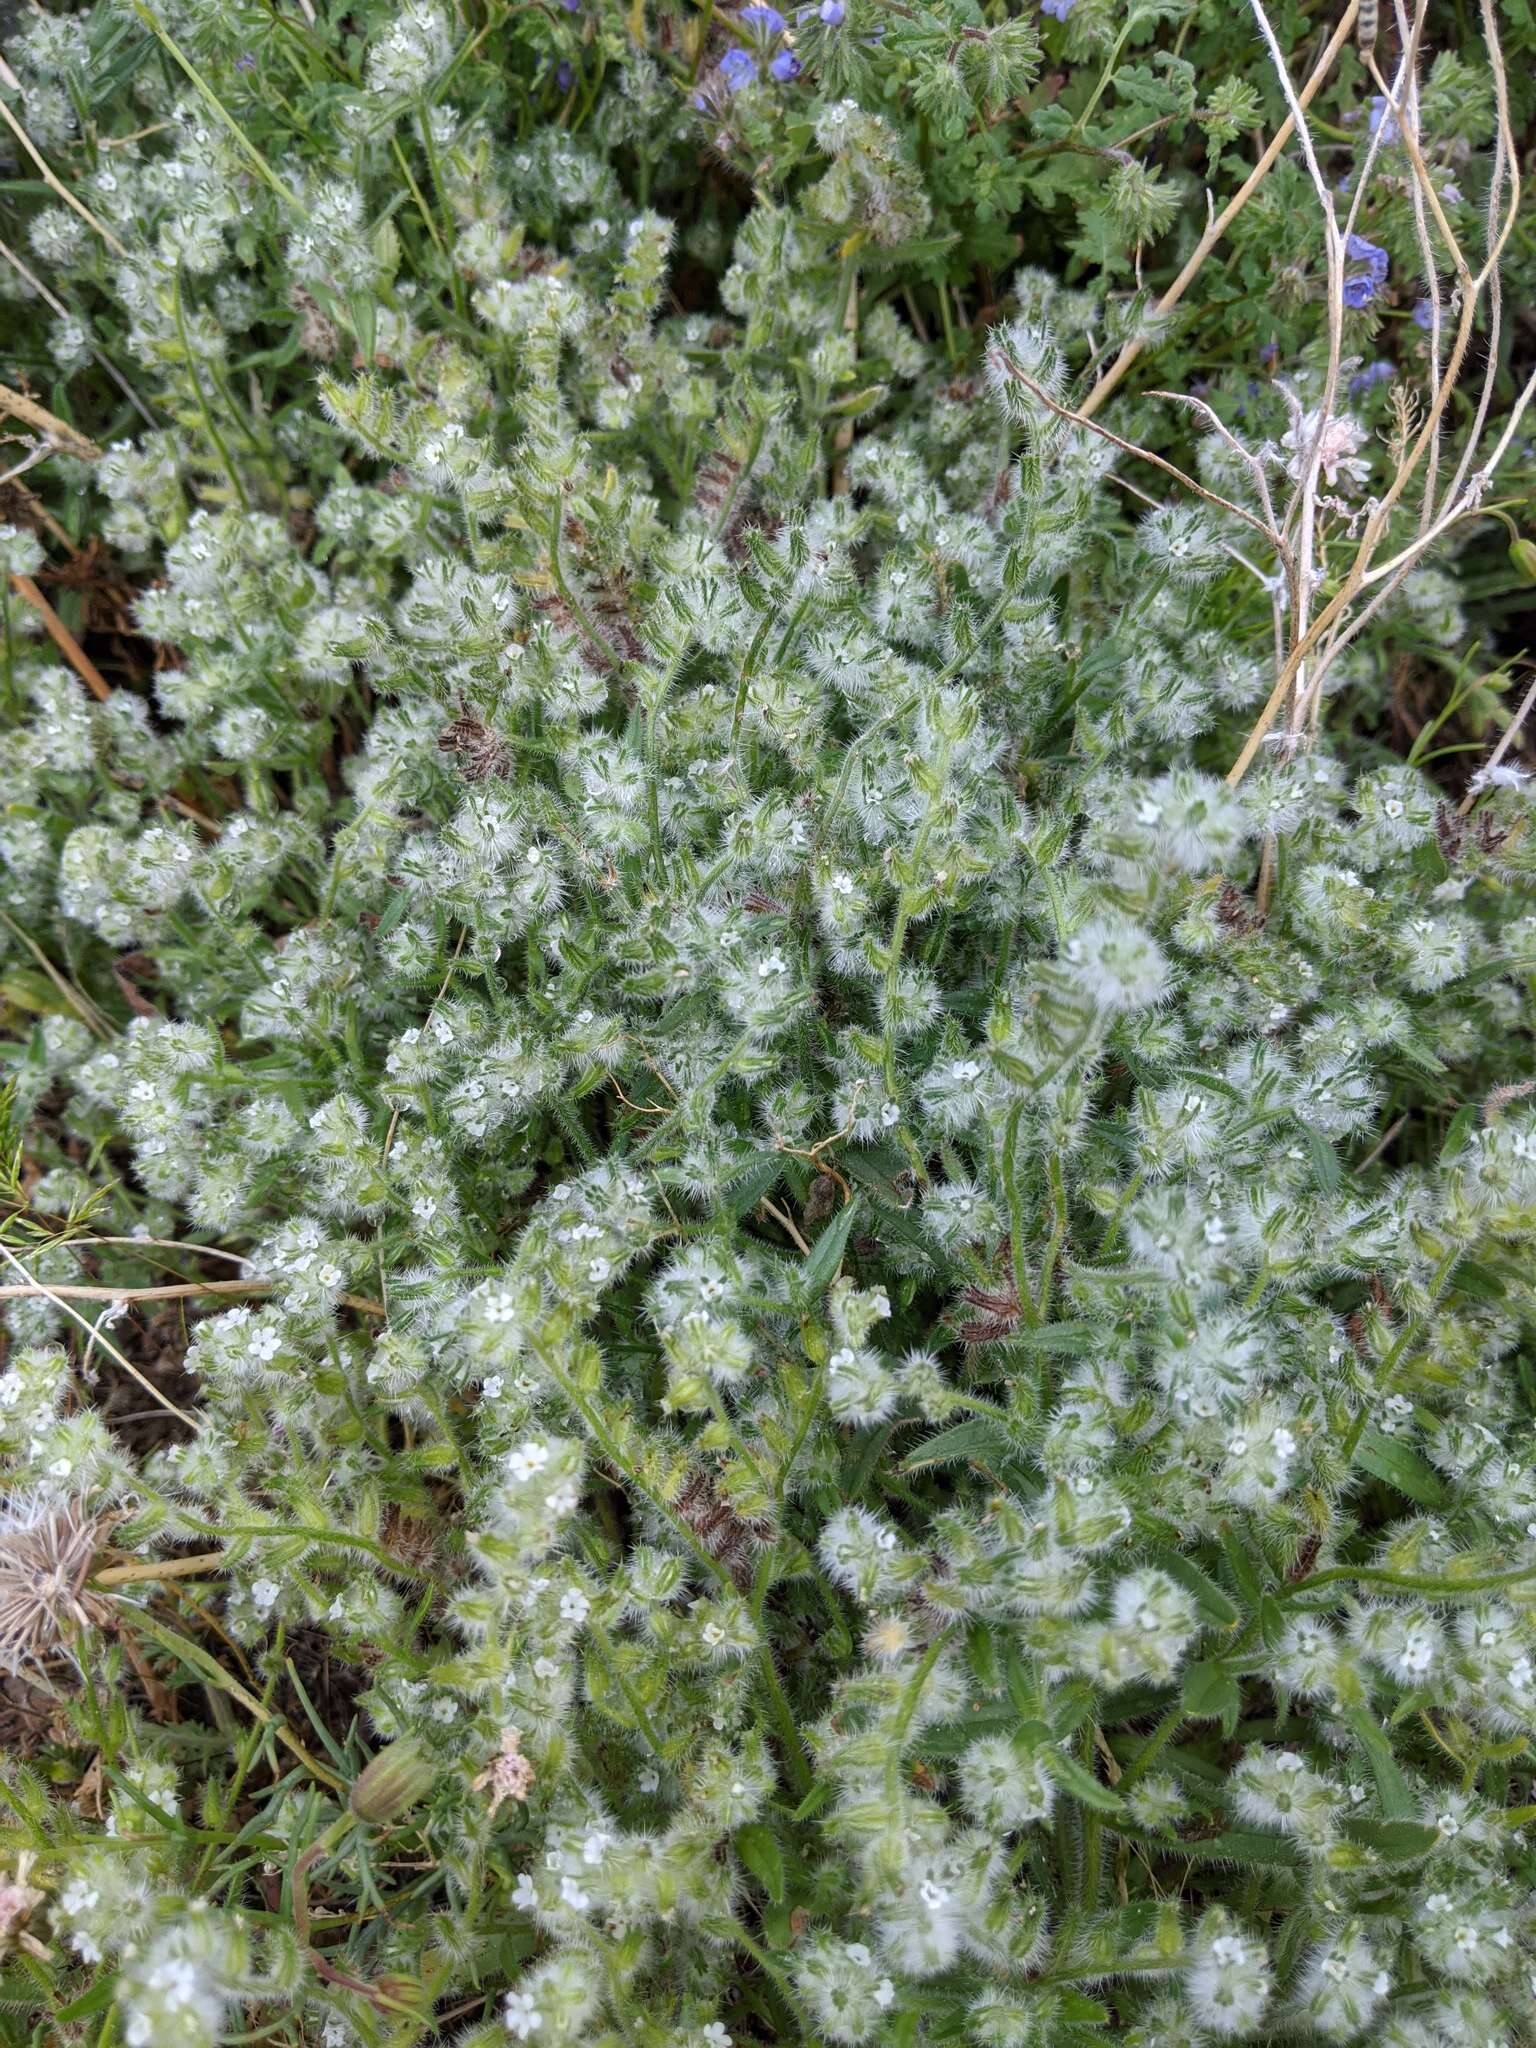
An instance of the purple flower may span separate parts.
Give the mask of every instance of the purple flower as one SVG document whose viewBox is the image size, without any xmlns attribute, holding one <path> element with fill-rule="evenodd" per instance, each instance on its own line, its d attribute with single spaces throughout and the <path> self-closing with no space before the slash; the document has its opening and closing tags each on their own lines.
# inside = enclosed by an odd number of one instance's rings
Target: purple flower
<svg viewBox="0 0 1536 2048">
<path fill-rule="evenodd" d="M 243 52 L 235 61 L 235 70 L 245 73 L 254 73 L 258 68 L 256 56 L 248 52 Z"/>
<path fill-rule="evenodd" d="M 1346 307 L 1355 310 L 1363 309 L 1375 298 L 1377 290 L 1376 280 L 1367 273 L 1358 273 L 1346 278 L 1343 288 L 1343 300 Z"/>
<path fill-rule="evenodd" d="M 1351 395 L 1359 397 L 1365 395 L 1382 383 L 1391 381 L 1395 375 L 1394 365 L 1385 359 L 1378 359 L 1351 378 L 1349 387 Z"/>
<path fill-rule="evenodd" d="M 834 28 L 841 25 L 845 18 L 844 0 L 823 0 L 819 10 L 819 18 L 824 25 Z"/>
<path fill-rule="evenodd" d="M 1385 282 L 1389 267 L 1389 257 L 1383 249 L 1358 234 L 1351 234 L 1346 241 L 1346 254 L 1351 261 L 1364 264 L 1374 284 L 1378 286 Z"/>
<path fill-rule="evenodd" d="M 572 82 L 574 74 L 572 65 L 567 61 L 562 60 L 556 68 L 556 80 L 558 88 L 562 91 L 568 91 Z"/>
<path fill-rule="evenodd" d="M 1258 352 L 1258 356 L 1261 366 L 1266 369 L 1272 368 L 1279 356 L 1279 344 L 1272 339 L 1263 343 Z"/>
<path fill-rule="evenodd" d="M 774 79 L 781 83 L 789 83 L 800 75 L 802 67 L 798 59 L 792 50 L 786 48 L 779 51 L 771 60 L 769 70 Z"/>
<path fill-rule="evenodd" d="M 1434 323 L 1434 313 L 1433 302 L 1427 297 L 1422 297 L 1415 304 L 1412 316 L 1415 325 L 1426 331 L 1430 331 Z"/>
<path fill-rule="evenodd" d="M 766 42 L 778 39 L 786 33 L 787 23 L 783 15 L 774 7 L 757 0 L 743 10 L 740 19 L 741 23 L 756 38 Z"/>
<path fill-rule="evenodd" d="M 732 48 L 722 57 L 719 67 L 719 77 L 727 92 L 734 94 L 755 82 L 757 78 L 757 66 L 752 56 L 743 50 Z"/>
<path fill-rule="evenodd" d="M 1041 11 L 1049 14 L 1061 22 L 1066 22 L 1077 0 L 1041 0 Z"/>
<path fill-rule="evenodd" d="M 1400 129 L 1395 115 L 1384 96 L 1373 95 L 1370 102 L 1369 129 L 1373 137 L 1380 131 L 1383 146 L 1390 146 L 1400 140 Z"/>
</svg>

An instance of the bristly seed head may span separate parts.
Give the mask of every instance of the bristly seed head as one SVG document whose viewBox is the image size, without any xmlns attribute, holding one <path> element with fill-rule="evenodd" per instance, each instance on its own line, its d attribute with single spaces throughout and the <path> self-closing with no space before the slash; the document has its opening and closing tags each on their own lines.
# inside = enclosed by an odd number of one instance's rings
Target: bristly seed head
<svg viewBox="0 0 1536 2048">
<path fill-rule="evenodd" d="M 70 1633 L 106 1623 L 111 1611 L 107 1602 L 85 1588 L 105 1527 L 105 1519 L 90 1512 L 83 1497 L 38 1493 L 14 1498 L 0 1507 L 0 1669 L 16 1671 L 27 1661 L 39 1667 Z"/>
</svg>

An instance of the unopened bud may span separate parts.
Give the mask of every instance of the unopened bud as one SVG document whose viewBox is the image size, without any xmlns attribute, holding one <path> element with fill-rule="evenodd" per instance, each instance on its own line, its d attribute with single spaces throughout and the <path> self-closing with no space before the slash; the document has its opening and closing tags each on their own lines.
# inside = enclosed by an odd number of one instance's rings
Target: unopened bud
<svg viewBox="0 0 1536 2048">
<path fill-rule="evenodd" d="M 434 1781 L 437 1766 L 419 1743 L 408 1739 L 392 1743 L 373 1757 L 353 1783 L 349 1797 L 350 1811 L 360 1820 L 377 1826 L 398 1819 L 425 1796 Z"/>
<path fill-rule="evenodd" d="M 1509 554 L 1513 567 L 1526 583 L 1536 585 L 1536 541 L 1525 537 L 1518 537 L 1510 543 Z"/>
</svg>

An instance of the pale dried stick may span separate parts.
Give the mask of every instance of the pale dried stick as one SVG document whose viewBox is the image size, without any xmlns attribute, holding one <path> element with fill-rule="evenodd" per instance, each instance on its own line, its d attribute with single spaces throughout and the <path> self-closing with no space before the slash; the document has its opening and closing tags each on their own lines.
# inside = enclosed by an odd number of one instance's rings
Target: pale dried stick
<svg viewBox="0 0 1536 2048">
<path fill-rule="evenodd" d="M 0 1300 L 45 1297 L 63 1305 L 71 1300 L 106 1301 L 121 1304 L 214 1296 L 257 1298 L 271 1296 L 279 1283 L 266 1279 L 180 1282 L 133 1288 L 93 1284 L 59 1283 L 49 1285 L 39 1282 L 0 1285 Z M 366 1297 L 346 1293 L 338 1299 L 356 1312 L 377 1318 L 388 1314 L 383 1304 Z"/>
<path fill-rule="evenodd" d="M 1063 405 L 1013 364 L 1001 350 L 991 350 L 988 357 L 1002 372 L 1021 385 L 1053 414 L 1070 423 L 1098 435 L 1128 454 L 1144 461 L 1168 474 L 1192 493 L 1236 517 L 1262 536 L 1285 558 L 1284 544 L 1277 532 L 1243 507 L 1204 486 L 1177 466 L 1151 451 L 1125 440 L 1080 412 Z"/>
<path fill-rule="evenodd" d="M 27 132 L 5 101 L 0 98 L 0 114 L 35 165 L 46 183 L 66 205 L 88 224 L 118 257 L 127 258 L 128 251 L 112 232 L 60 181 L 36 148 Z"/>
<path fill-rule="evenodd" d="M 89 461 L 98 460 L 102 452 L 96 444 L 26 394 L 0 383 L 0 413 L 17 418 L 43 435 L 47 441 L 67 453 Z"/>
<path fill-rule="evenodd" d="M 1487 221 L 1487 250 L 1481 274 L 1490 284 L 1490 305 L 1502 305 L 1501 286 L 1495 300 L 1494 291 L 1502 251 L 1518 219 L 1522 183 L 1519 166 L 1520 158 L 1510 113 L 1507 75 L 1490 0 L 1482 0 L 1481 12 L 1493 83 L 1497 117 L 1494 158 L 1494 175 L 1490 184 Z M 1483 387 L 1473 425 L 1452 481 L 1451 497 L 1462 489 L 1487 417 L 1497 368 L 1497 351 L 1490 346 Z M 1501 226 L 1495 232 L 1500 184 L 1507 175 L 1510 200 Z M 1501 457 L 1507 442 L 1502 442 L 1485 467 L 1491 470 Z"/>
<path fill-rule="evenodd" d="M 148 426 L 157 430 L 159 423 L 129 382 L 122 375 L 108 356 L 92 342 L 89 348 L 93 358 L 117 386 Z M 10 264 L 37 295 L 63 318 L 71 318 L 70 309 L 52 293 L 4 241 L 0 238 L 0 257 Z M 96 459 L 101 451 L 88 444 L 90 451 L 88 459 Z"/>
<path fill-rule="evenodd" d="M 4 1243 L 0 1241 L 0 1256 L 28 1283 L 24 1293 L 38 1295 L 51 1301 L 91 1337 L 108 1356 L 134 1379 L 159 1406 L 195 1431 L 200 1427 L 198 1420 L 171 1401 L 113 1344 L 58 1291 L 38 1281 L 14 1255 Z"/>
</svg>

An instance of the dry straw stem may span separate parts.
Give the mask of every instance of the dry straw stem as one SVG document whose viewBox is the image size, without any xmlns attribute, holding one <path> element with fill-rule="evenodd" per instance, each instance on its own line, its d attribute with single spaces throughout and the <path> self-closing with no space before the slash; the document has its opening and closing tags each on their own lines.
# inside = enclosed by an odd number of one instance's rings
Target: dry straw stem
<svg viewBox="0 0 1536 2048">
<path fill-rule="evenodd" d="M 0 114 L 35 165 L 45 182 L 68 207 L 84 220 L 118 257 L 126 258 L 129 252 L 118 239 L 57 177 L 35 146 L 27 132 L 5 101 L 0 98 Z"/>
<path fill-rule="evenodd" d="M 114 1345 L 58 1291 L 38 1281 L 15 1256 L 4 1243 L 0 1241 L 0 1257 L 21 1276 L 26 1285 L 22 1292 L 51 1300 L 72 1320 L 162 1408 L 195 1432 L 199 1426 L 197 1419 L 171 1401 Z"/>
<path fill-rule="evenodd" d="M 26 575 L 12 574 L 10 583 L 19 595 L 38 612 L 49 635 L 98 702 L 106 703 L 113 697 L 111 688 L 34 581 Z"/>
<path fill-rule="evenodd" d="M 1212 251 L 1265 178 L 1295 131 L 1295 112 L 1289 113 L 1242 186 L 1207 228 L 1181 271 L 1157 302 L 1152 318 L 1160 321 L 1178 305 Z M 1316 65 L 1294 101 L 1304 111 L 1323 84 L 1354 27 L 1360 0 L 1351 0 Z M 1091 418 L 1119 384 L 1150 343 L 1144 335 L 1128 341 L 1088 394 L 1079 410 L 1083 418 Z"/>
<path fill-rule="evenodd" d="M 124 1288 L 93 1284 L 0 1284 L 0 1300 L 44 1297 L 64 1303 L 73 1300 L 131 1303 L 211 1296 L 262 1297 L 274 1293 L 277 1283 L 268 1279 L 180 1282 L 137 1288 Z M 374 1318 L 387 1314 L 383 1304 L 364 1297 L 347 1294 L 339 1298 L 345 1305 Z"/>
<path fill-rule="evenodd" d="M 61 451 L 87 461 L 100 459 L 102 451 L 95 443 L 26 394 L 0 383 L 0 413 L 18 419 L 44 436 L 47 441 Z"/>
<path fill-rule="evenodd" d="M 227 1559 L 227 1552 L 219 1551 L 163 1560 L 137 1560 L 131 1563 L 106 1568 L 92 1573 L 90 1581 L 91 1586 L 104 1589 L 133 1584 L 155 1582 L 190 1576 L 211 1576 L 222 1569 Z"/>
</svg>

